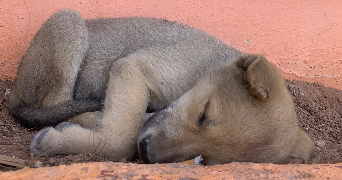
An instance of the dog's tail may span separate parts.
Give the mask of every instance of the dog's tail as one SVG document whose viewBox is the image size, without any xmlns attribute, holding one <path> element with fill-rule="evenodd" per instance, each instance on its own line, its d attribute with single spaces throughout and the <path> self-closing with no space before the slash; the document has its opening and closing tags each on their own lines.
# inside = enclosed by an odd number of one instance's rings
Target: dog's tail
<svg viewBox="0 0 342 180">
<path fill-rule="evenodd" d="M 9 109 L 13 116 L 13 117 L 17 118 L 20 123 L 24 126 L 28 128 L 37 127 L 54 126 L 70 118 L 83 113 L 87 112 L 100 111 L 103 107 L 103 103 L 99 101 L 74 101 L 73 100 L 51 107 L 45 107 L 47 108 L 39 107 L 32 107 L 19 104 L 15 106 L 9 106 L 8 110 Z"/>
</svg>

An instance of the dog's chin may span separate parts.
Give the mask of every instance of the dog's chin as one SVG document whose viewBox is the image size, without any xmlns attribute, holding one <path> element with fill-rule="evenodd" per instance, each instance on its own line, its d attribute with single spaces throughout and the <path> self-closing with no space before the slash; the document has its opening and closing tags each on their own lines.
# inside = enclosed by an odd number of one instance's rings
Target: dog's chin
<svg viewBox="0 0 342 180">
<path fill-rule="evenodd" d="M 149 153 L 142 155 L 140 155 L 140 158 L 147 164 L 153 164 L 157 163 L 161 164 L 168 163 L 177 163 L 187 161 L 196 158 L 196 156 L 187 156 L 180 154 L 174 154 L 166 156 L 165 155 L 161 155 L 162 153 L 158 154 L 160 155 L 153 153 L 149 152 Z M 203 160 L 201 156 L 197 156 L 197 161 L 195 164 L 197 163 L 198 165 L 203 164 Z"/>
</svg>

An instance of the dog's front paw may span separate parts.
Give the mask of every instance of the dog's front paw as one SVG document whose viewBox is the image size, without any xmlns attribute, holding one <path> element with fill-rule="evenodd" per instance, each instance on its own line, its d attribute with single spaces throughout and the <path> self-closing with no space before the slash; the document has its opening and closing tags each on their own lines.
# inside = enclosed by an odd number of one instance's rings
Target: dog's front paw
<svg viewBox="0 0 342 180">
<path fill-rule="evenodd" d="M 56 137 L 58 131 L 51 127 L 48 127 L 41 130 L 35 135 L 31 141 L 30 146 L 30 152 L 34 154 L 36 156 L 48 156 L 54 154 L 54 153 L 57 149 L 58 145 L 58 137 Z"/>
</svg>

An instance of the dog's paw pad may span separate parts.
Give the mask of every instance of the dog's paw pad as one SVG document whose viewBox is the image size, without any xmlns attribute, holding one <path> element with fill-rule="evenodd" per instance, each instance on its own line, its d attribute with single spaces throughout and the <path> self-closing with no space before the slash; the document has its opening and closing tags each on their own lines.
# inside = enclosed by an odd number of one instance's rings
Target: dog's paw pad
<svg viewBox="0 0 342 180">
<path fill-rule="evenodd" d="M 35 155 L 40 155 L 44 153 L 44 149 L 45 149 L 43 144 L 42 143 L 46 135 L 52 128 L 53 127 L 48 127 L 50 128 L 45 128 L 39 131 L 33 138 L 30 143 L 30 152 L 34 154 Z"/>
</svg>

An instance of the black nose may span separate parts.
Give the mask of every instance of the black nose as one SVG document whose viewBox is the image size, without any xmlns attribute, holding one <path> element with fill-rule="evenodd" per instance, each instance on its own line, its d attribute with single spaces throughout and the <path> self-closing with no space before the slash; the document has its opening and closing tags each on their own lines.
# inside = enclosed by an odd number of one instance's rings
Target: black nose
<svg viewBox="0 0 342 180">
<path fill-rule="evenodd" d="M 139 153 L 140 159 L 144 161 L 144 163 L 149 164 L 151 163 L 148 157 L 148 153 L 147 148 L 148 148 L 149 138 L 143 138 L 139 143 Z"/>
</svg>

